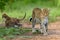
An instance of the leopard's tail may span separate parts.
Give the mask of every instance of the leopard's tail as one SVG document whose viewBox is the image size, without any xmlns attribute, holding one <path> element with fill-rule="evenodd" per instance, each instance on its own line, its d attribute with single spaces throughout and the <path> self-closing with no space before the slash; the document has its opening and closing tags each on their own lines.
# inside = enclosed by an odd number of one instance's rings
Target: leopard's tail
<svg viewBox="0 0 60 40">
<path fill-rule="evenodd" d="M 21 19 L 20 20 L 20 21 L 24 20 L 26 16 L 26 11 L 25 14 L 23 18 Z"/>
<path fill-rule="evenodd" d="M 28 20 L 31 22 L 32 22 L 32 17 Z"/>
</svg>

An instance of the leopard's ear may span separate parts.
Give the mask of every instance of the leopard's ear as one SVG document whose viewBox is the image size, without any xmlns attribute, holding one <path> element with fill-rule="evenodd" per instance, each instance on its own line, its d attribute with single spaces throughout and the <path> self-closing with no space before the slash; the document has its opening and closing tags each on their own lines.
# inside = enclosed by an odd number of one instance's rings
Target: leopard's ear
<svg viewBox="0 0 60 40">
<path fill-rule="evenodd" d="M 2 15 L 3 17 L 3 15 L 7 15 L 6 12 L 3 12 Z"/>
<path fill-rule="evenodd" d="M 43 8 L 43 10 L 45 10 L 49 12 L 50 10 L 50 8 Z"/>
<path fill-rule="evenodd" d="M 46 10 L 50 11 L 50 8 L 42 8 L 42 10 Z"/>
</svg>

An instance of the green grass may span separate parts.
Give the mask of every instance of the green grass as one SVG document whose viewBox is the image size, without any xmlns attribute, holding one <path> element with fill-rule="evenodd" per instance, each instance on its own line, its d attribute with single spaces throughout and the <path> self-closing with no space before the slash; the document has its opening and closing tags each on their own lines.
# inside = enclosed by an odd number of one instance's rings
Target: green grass
<svg viewBox="0 0 60 40">
<path fill-rule="evenodd" d="M 22 35 L 26 33 L 31 31 L 31 28 L 30 30 L 26 28 L 16 28 L 10 27 L 12 28 L 0 28 L 0 37 L 2 37 L 7 36 L 12 37 L 16 35 Z"/>
<path fill-rule="evenodd" d="M 20 37 L 24 38 L 26 36 L 23 36 L 24 34 L 32 31 L 32 29 L 28 28 L 14 28 L 12 27 L 8 28 L 4 27 L 6 28 L 2 27 L 4 28 L 0 27 L 0 40 L 4 40 L 16 38 L 17 36 Z M 27 36 L 27 38 L 28 38 L 28 37 Z"/>
<path fill-rule="evenodd" d="M 55 4 L 51 1 L 49 1 L 45 0 L 47 1 L 41 0 L 37 0 L 36 2 L 36 0 L 32 2 L 27 0 L 21 1 L 19 0 L 15 2 L 10 6 L 6 5 L 5 8 L 5 12 L 11 17 L 18 18 L 22 18 L 24 15 L 26 11 L 26 15 L 27 14 L 25 19 L 27 19 L 24 21 L 29 21 L 29 18 L 32 17 L 32 10 L 37 7 L 40 8 L 50 8 L 49 17 L 49 22 L 57 21 L 56 20 L 56 16 L 60 16 L 60 8 L 59 8 L 53 5 Z M 2 14 L 0 12 L 0 21 L 2 21 L 2 16 L 1 18 Z"/>
</svg>

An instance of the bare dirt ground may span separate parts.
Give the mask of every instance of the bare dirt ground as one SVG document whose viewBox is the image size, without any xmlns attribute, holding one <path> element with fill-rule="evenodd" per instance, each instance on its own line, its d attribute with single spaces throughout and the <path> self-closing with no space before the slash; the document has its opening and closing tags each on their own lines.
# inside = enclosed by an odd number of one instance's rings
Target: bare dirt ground
<svg viewBox="0 0 60 40">
<path fill-rule="evenodd" d="M 43 36 L 39 34 L 32 34 L 32 32 L 30 32 L 18 37 L 18 35 L 16 38 L 12 39 L 7 39 L 10 40 L 60 40 L 60 21 L 55 21 L 57 22 L 49 23 L 48 26 L 48 35 L 47 36 Z M 27 23 L 25 23 L 24 22 L 23 27 L 28 28 L 32 28 L 32 25 Z M 39 29 L 39 26 L 41 25 L 37 24 L 36 24 L 35 28 Z"/>
<path fill-rule="evenodd" d="M 49 23 L 48 28 L 48 35 L 47 36 L 43 36 L 39 34 L 35 34 L 35 35 L 30 32 L 30 33 L 25 34 L 25 36 L 28 36 L 24 38 L 22 36 L 14 38 L 15 39 L 10 39 L 13 40 L 60 40 L 60 21 L 56 21 L 58 22 Z M 23 26 L 27 28 L 31 28 L 31 24 L 26 23 L 25 22 Z M 40 25 L 38 24 L 37 23 L 35 28 L 39 28 Z"/>
</svg>

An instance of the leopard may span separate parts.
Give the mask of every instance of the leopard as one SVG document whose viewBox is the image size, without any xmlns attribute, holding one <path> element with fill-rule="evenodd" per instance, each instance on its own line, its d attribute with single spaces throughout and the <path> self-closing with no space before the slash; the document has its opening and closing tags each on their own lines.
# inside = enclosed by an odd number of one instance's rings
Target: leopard
<svg viewBox="0 0 60 40">
<path fill-rule="evenodd" d="M 20 19 L 11 17 L 9 16 L 5 13 L 2 14 L 2 19 L 4 20 L 6 28 L 7 27 L 19 27 L 20 26 L 21 28 L 22 24 L 20 22 L 25 19 L 26 15 L 26 12 L 24 16 L 24 17 Z"/>
<path fill-rule="evenodd" d="M 40 31 L 43 35 L 47 35 L 48 33 L 48 23 L 49 13 L 49 9 L 47 8 L 34 8 L 32 12 L 32 18 L 31 16 L 30 20 L 32 23 L 32 31 L 33 33 L 36 32 L 35 25 L 38 18 L 40 26 Z"/>
</svg>

